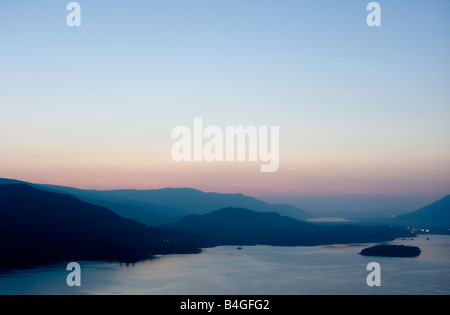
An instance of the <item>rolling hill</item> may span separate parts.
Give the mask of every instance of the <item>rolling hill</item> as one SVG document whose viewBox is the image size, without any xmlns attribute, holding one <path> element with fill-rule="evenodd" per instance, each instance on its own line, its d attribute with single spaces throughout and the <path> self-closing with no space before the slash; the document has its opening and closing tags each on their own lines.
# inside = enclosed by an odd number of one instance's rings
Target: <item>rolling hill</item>
<svg viewBox="0 0 450 315">
<path fill-rule="evenodd" d="M 239 208 L 227 208 L 201 215 L 190 215 L 173 224 L 165 226 L 166 228 L 185 232 L 193 235 L 196 243 L 203 247 L 212 247 L 222 245 L 262 245 L 285 246 L 308 246 L 332 244 L 380 242 L 390 240 L 404 236 L 411 236 L 410 232 L 403 229 L 384 226 L 365 227 L 353 225 L 339 225 L 327 226 L 308 223 L 296 220 L 290 217 L 282 216 L 277 213 L 265 212 L 256 212 L 251 210 Z"/>
<path fill-rule="evenodd" d="M 32 265 L 63 261 L 99 260 L 132 262 L 140 260 L 156 254 L 183 253 L 193 253 L 199 251 L 198 247 L 187 242 L 185 235 L 160 228 L 150 228 L 133 220 L 124 218 L 106 208 L 84 202 L 72 196 L 51 192 L 20 184 L 0 184 L 0 266 L 11 267 Z"/>
<path fill-rule="evenodd" d="M 84 201 L 106 207 L 114 211 L 121 216 L 133 219 L 150 226 L 157 226 L 172 223 L 187 215 L 196 214 L 205 214 L 215 210 L 230 207 L 239 207 L 261 212 L 277 212 L 283 215 L 290 216 L 299 220 L 304 220 L 315 217 L 306 211 L 290 205 L 282 204 L 270 204 L 252 197 L 241 194 L 206 193 L 199 190 L 188 188 L 168 188 L 152 190 L 86 190 L 54 185 L 33 184 L 9 179 L 0 179 L 0 183 L 20 183 L 34 186 L 40 189 L 72 195 Z"/>
</svg>

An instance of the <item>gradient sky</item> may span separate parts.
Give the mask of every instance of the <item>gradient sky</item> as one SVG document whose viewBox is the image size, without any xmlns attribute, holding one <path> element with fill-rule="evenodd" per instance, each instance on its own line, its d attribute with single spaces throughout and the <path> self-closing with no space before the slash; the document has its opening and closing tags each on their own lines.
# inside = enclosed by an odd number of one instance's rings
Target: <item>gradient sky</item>
<svg viewBox="0 0 450 315">
<path fill-rule="evenodd" d="M 236 192 L 272 199 L 330 196 L 411 197 L 433 200 L 450 193 L 450 21 L 450 1 L 379 1 L 382 8 L 382 27 L 370 28 L 366 23 L 368 1 L 358 0 L 236 0 L 80 1 L 82 27 L 68 27 L 66 5 L 71 1 L 53 0 L 0 0 L 0 176 L 36 182 L 98 189 L 127 188 L 194 187 L 205 191 Z M 172 128 L 178 125 L 192 126 L 195 117 L 202 117 L 205 125 L 270 125 L 280 126 L 280 169 L 275 174 L 259 173 L 259 163 L 175 163 L 170 156 Z"/>
</svg>

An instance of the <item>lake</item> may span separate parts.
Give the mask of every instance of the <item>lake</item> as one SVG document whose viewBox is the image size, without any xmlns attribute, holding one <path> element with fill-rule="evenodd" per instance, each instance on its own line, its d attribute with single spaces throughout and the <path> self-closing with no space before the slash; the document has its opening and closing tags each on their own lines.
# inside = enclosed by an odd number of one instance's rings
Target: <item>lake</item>
<svg viewBox="0 0 450 315">
<path fill-rule="evenodd" d="M 97 262 L 79 262 L 81 266 L 81 287 L 67 287 L 66 278 L 69 273 L 66 269 L 66 264 L 56 264 L 44 267 L 12 271 L 0 271 L 0 294 L 103 294 L 200 295 L 265 295 L 334 294 L 450 294 L 450 236 L 430 235 L 428 241 L 426 236 L 422 235 L 412 239 L 400 239 L 387 243 L 418 246 L 422 251 L 419 257 L 411 258 L 365 257 L 357 254 L 364 248 L 375 244 L 318 246 L 314 247 L 279 247 L 263 246 L 245 247 L 241 250 L 228 246 L 205 249 L 203 253 L 196 255 L 175 255 L 163 256 L 133 264 L 128 264 Z M 366 269 L 369 262 L 378 262 L 381 266 L 381 287 L 369 287 L 366 282 L 366 278 L 369 273 Z"/>
</svg>

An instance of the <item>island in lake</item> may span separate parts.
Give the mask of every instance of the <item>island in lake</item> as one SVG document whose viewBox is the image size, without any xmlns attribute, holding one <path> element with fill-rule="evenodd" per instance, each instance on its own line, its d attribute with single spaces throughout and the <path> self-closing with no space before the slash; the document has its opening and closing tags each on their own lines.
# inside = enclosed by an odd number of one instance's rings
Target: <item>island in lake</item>
<svg viewBox="0 0 450 315">
<path fill-rule="evenodd" d="M 420 248 L 414 246 L 396 245 L 379 245 L 363 249 L 360 253 L 360 255 L 367 256 L 395 257 L 415 257 L 419 256 L 421 252 Z"/>
</svg>

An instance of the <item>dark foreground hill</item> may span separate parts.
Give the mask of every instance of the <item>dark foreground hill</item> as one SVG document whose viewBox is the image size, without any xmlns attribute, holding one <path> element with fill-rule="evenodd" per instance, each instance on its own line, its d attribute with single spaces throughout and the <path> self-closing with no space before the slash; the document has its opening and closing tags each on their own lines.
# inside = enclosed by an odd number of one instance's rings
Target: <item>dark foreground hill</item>
<svg viewBox="0 0 450 315">
<path fill-rule="evenodd" d="M 331 244 L 359 243 L 378 242 L 392 240 L 398 237 L 411 236 L 411 233 L 404 229 L 381 226 L 367 227 L 352 225 L 342 225 L 326 226 L 313 224 L 300 221 L 274 213 L 263 213 L 240 208 L 227 208 L 204 215 L 194 215 L 188 216 L 177 222 L 166 227 L 175 230 L 181 231 L 195 235 L 195 242 L 203 247 L 211 247 L 221 245 L 263 245 L 286 246 L 309 246 Z"/>
<path fill-rule="evenodd" d="M 67 261 L 98 260 L 132 262 L 144 259 L 154 254 L 191 253 L 199 252 L 198 247 L 190 244 L 183 235 L 161 228 L 151 228 L 132 220 L 121 217 L 107 208 L 90 204 L 71 196 L 40 190 L 26 185 L 16 184 L 12 185 L 0 184 L 0 267 L 14 267 L 49 263 L 59 261 Z"/>
</svg>

